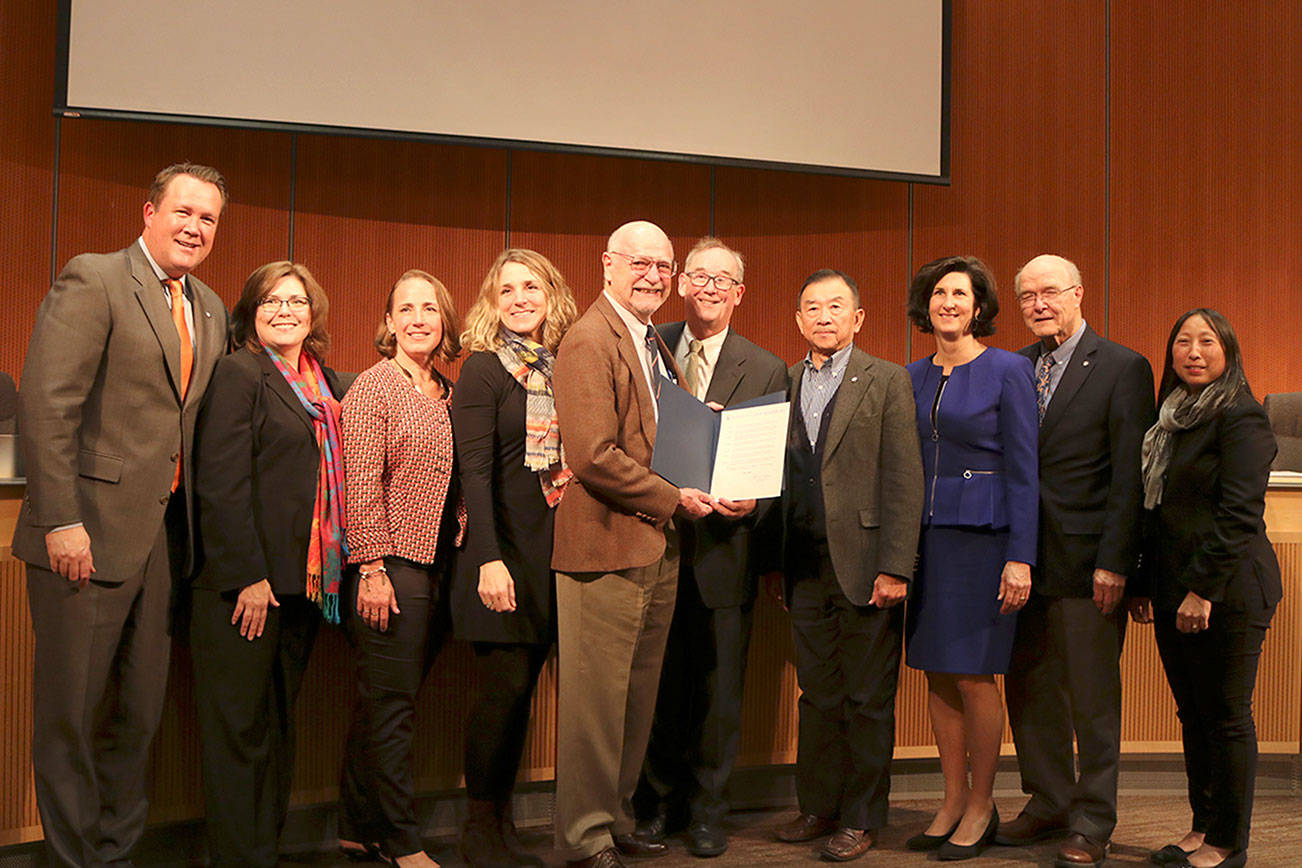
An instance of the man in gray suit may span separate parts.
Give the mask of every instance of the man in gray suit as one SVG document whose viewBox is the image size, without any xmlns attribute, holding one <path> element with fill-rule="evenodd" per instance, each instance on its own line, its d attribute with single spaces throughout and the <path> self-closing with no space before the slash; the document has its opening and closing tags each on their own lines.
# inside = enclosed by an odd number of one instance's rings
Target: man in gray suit
<svg viewBox="0 0 1302 868">
<path fill-rule="evenodd" d="M 903 607 L 913 573 L 923 504 L 923 481 L 915 406 L 910 378 L 903 367 L 868 355 L 852 344 L 864 318 L 855 281 L 842 272 L 824 268 L 807 278 L 798 299 L 797 325 L 810 346 L 805 360 L 791 367 L 792 424 L 787 453 L 787 486 L 783 497 L 786 598 L 791 616 L 800 689 L 797 775 L 798 816 L 777 829 L 778 840 L 794 843 L 813 840 L 834 831 L 820 853 L 828 861 L 857 859 L 873 845 L 876 831 L 886 825 L 894 729 L 894 706 L 902 641 Z"/>
<path fill-rule="evenodd" d="M 725 791 L 739 746 L 744 678 L 759 565 L 752 553 L 752 530 L 774 501 L 715 502 L 716 513 L 701 519 L 679 521 L 680 553 L 676 602 L 664 658 L 650 742 L 633 804 L 639 821 L 635 835 L 649 852 L 659 852 L 666 832 L 686 825 L 686 848 L 697 857 L 717 856 L 728 848 L 722 822 L 728 811 Z M 747 340 L 730 327 L 731 317 L 744 293 L 742 256 L 715 237 L 702 238 L 687 256 L 677 289 L 686 302 L 686 321 L 659 326 L 660 335 L 674 354 L 684 387 L 700 400 L 727 406 L 787 389 L 786 365 L 780 358 Z"/>
<path fill-rule="evenodd" d="M 168 616 L 172 586 L 188 562 L 191 537 L 189 483 L 195 418 L 212 370 L 227 346 L 227 313 L 216 293 L 188 274 L 207 257 L 226 201 L 225 181 L 214 168 L 180 163 L 157 174 L 143 208 L 144 228 L 136 242 L 113 254 L 83 254 L 69 261 L 39 308 L 21 379 L 19 416 L 28 483 L 13 539 L 13 553 L 25 562 L 35 638 L 33 759 L 37 799 L 51 864 L 78 866 L 126 865 L 143 828 L 148 808 L 144 770 L 163 704 L 170 648 Z"/>
</svg>

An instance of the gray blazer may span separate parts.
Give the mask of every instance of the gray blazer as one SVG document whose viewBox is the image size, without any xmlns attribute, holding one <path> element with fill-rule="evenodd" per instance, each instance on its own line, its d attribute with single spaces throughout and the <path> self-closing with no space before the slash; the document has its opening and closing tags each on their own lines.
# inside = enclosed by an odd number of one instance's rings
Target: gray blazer
<svg viewBox="0 0 1302 868">
<path fill-rule="evenodd" d="M 118 583 L 142 568 L 163 520 L 180 451 L 189 513 L 192 476 L 191 456 L 196 415 L 216 362 L 227 350 L 228 314 L 219 297 L 203 283 L 189 276 L 195 327 L 195 354 L 184 407 L 180 397 L 180 343 L 162 287 L 137 241 L 115 254 L 80 254 L 67 264 L 40 306 L 26 356 L 19 394 L 19 420 L 28 481 L 12 544 L 14 555 L 30 564 L 49 569 L 44 534 L 55 527 L 82 522 L 90 538 L 97 582 Z"/>
<path fill-rule="evenodd" d="M 878 573 L 884 573 L 910 581 L 913 575 L 923 508 L 923 478 L 915 405 L 910 377 L 902 366 L 871 356 L 854 346 L 837 393 L 824 447 L 821 485 L 826 517 L 827 544 L 838 582 L 845 596 L 856 605 L 868 605 Z M 789 368 L 791 401 L 797 402 L 804 370 L 803 360 Z M 793 403 L 792 413 L 800 413 L 798 404 Z"/>
</svg>

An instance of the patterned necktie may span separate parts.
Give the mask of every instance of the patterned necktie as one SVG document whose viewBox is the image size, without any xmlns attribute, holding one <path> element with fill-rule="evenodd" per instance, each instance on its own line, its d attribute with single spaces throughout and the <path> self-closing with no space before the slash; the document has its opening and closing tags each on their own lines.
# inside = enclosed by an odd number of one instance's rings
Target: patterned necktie
<svg viewBox="0 0 1302 868">
<path fill-rule="evenodd" d="M 703 399 L 702 389 L 704 377 L 705 360 L 703 345 L 699 340 L 693 338 L 688 341 L 689 354 L 686 367 L 685 378 L 686 387 L 689 392 L 699 399 Z"/>
<path fill-rule="evenodd" d="M 652 395 L 658 401 L 661 384 L 661 369 L 659 363 L 659 349 L 654 325 L 648 324 L 646 336 L 646 349 L 649 355 L 649 367 L 651 379 Z"/>
<path fill-rule="evenodd" d="M 182 404 L 184 404 L 193 365 L 193 345 L 186 321 L 184 303 L 182 282 L 177 279 L 167 279 L 165 282 L 171 296 L 171 313 L 173 322 L 178 334 L 180 345 L 180 388 Z M 174 493 L 182 482 L 182 463 L 178 454 L 177 465 L 171 489 Z"/>
<path fill-rule="evenodd" d="M 1050 392 L 1050 373 L 1054 363 L 1052 352 L 1046 352 L 1041 355 L 1037 367 L 1036 385 L 1039 420 L 1042 423 L 1049 402 Z"/>
</svg>

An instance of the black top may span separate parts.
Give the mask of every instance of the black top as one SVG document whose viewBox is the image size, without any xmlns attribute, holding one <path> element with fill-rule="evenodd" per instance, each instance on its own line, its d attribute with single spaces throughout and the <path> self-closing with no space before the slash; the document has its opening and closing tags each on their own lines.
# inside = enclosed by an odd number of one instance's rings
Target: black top
<svg viewBox="0 0 1302 868">
<path fill-rule="evenodd" d="M 198 417 L 194 449 L 194 489 L 200 545 L 194 587 L 220 591 L 236 591 L 267 578 L 276 596 L 305 593 L 307 554 L 316 494 L 320 458 L 313 421 L 282 374 L 264 352 L 240 349 L 218 361 Z M 336 398 L 343 394 L 333 370 L 325 368 L 327 383 Z"/>
<path fill-rule="evenodd" d="M 494 353 L 476 352 L 467 357 L 453 393 L 451 412 L 459 476 L 469 522 L 464 547 L 457 554 L 451 597 L 454 631 L 460 639 L 488 642 L 551 642 L 555 634 L 554 577 L 550 567 L 555 509 L 547 507 L 537 472 L 524 466 L 526 390 L 508 373 Z M 510 572 L 515 585 L 516 612 L 495 613 L 484 606 L 478 595 L 478 571 L 481 564 L 501 558 Z"/>
<path fill-rule="evenodd" d="M 1151 596 L 1157 609 L 1168 612 L 1176 610 L 1188 591 L 1233 610 L 1260 612 L 1270 610 L 1283 596 L 1278 561 L 1265 532 L 1263 514 L 1270 467 L 1277 448 L 1265 411 L 1246 391 L 1212 420 L 1194 429 L 1174 433 L 1162 501 L 1147 517 L 1143 576 L 1133 593 Z"/>
</svg>

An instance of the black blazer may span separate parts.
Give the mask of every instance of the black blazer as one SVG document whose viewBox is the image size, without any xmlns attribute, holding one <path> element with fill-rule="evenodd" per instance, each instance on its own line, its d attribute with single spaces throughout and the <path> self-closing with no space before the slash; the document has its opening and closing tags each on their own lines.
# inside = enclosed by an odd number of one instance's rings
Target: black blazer
<svg viewBox="0 0 1302 868">
<path fill-rule="evenodd" d="M 1104 339 L 1087 326 L 1045 412 L 1039 431 L 1040 520 L 1038 565 L 1033 569 L 1033 590 L 1046 596 L 1082 598 L 1093 597 L 1093 571 L 1098 567 L 1130 577 L 1136 574 L 1140 552 L 1143 497 L 1140 465 L 1143 436 L 1154 420 L 1154 394 L 1152 368 L 1141 354 Z M 1041 342 L 1019 350 L 1036 364 L 1041 354 Z"/>
<path fill-rule="evenodd" d="M 526 391 L 505 369 L 495 353 L 475 352 L 464 362 L 453 394 L 450 408 L 460 484 L 467 512 L 468 525 L 464 547 L 456 555 L 451 596 L 453 626 L 458 639 L 487 642 L 551 642 L 555 634 L 554 574 L 550 569 L 555 511 L 546 504 L 537 473 L 524 466 Z M 495 613 L 484 606 L 478 595 L 479 566 L 499 558 L 506 564 L 515 585 L 516 612 Z"/>
<path fill-rule="evenodd" d="M 320 459 L 312 419 L 266 353 L 240 349 L 218 361 L 199 416 L 195 444 L 195 496 L 200 536 L 199 566 L 192 586 L 227 593 L 269 578 L 274 594 L 304 594 L 307 555 Z M 339 380 L 332 369 L 324 369 L 331 392 L 340 398 Z"/>
<path fill-rule="evenodd" d="M 777 543 L 780 538 L 780 528 L 772 524 L 773 533 L 752 535 L 752 530 L 762 523 L 767 526 L 766 518 L 780 519 L 779 510 L 773 509 L 776 498 L 760 502 L 750 515 L 736 520 L 713 514 L 697 520 L 679 522 L 684 534 L 681 551 L 690 558 L 702 601 L 708 609 L 743 605 L 753 601 L 756 591 L 756 577 L 762 569 L 777 567 Z M 705 398 L 726 407 L 776 392 L 786 392 L 788 388 L 787 366 L 779 357 L 759 347 L 730 328 L 723 342 Z M 658 326 L 658 331 L 671 352 L 676 350 L 685 327 L 683 321 Z"/>
<path fill-rule="evenodd" d="M 1279 563 L 1265 532 L 1263 513 L 1271 463 L 1277 451 L 1266 412 L 1246 390 L 1213 420 L 1201 426 L 1174 434 L 1162 502 L 1146 516 L 1144 581 L 1137 590 L 1153 598 L 1156 608 L 1169 613 L 1177 609 L 1188 591 L 1234 611 L 1267 612 L 1283 597 Z"/>
</svg>

